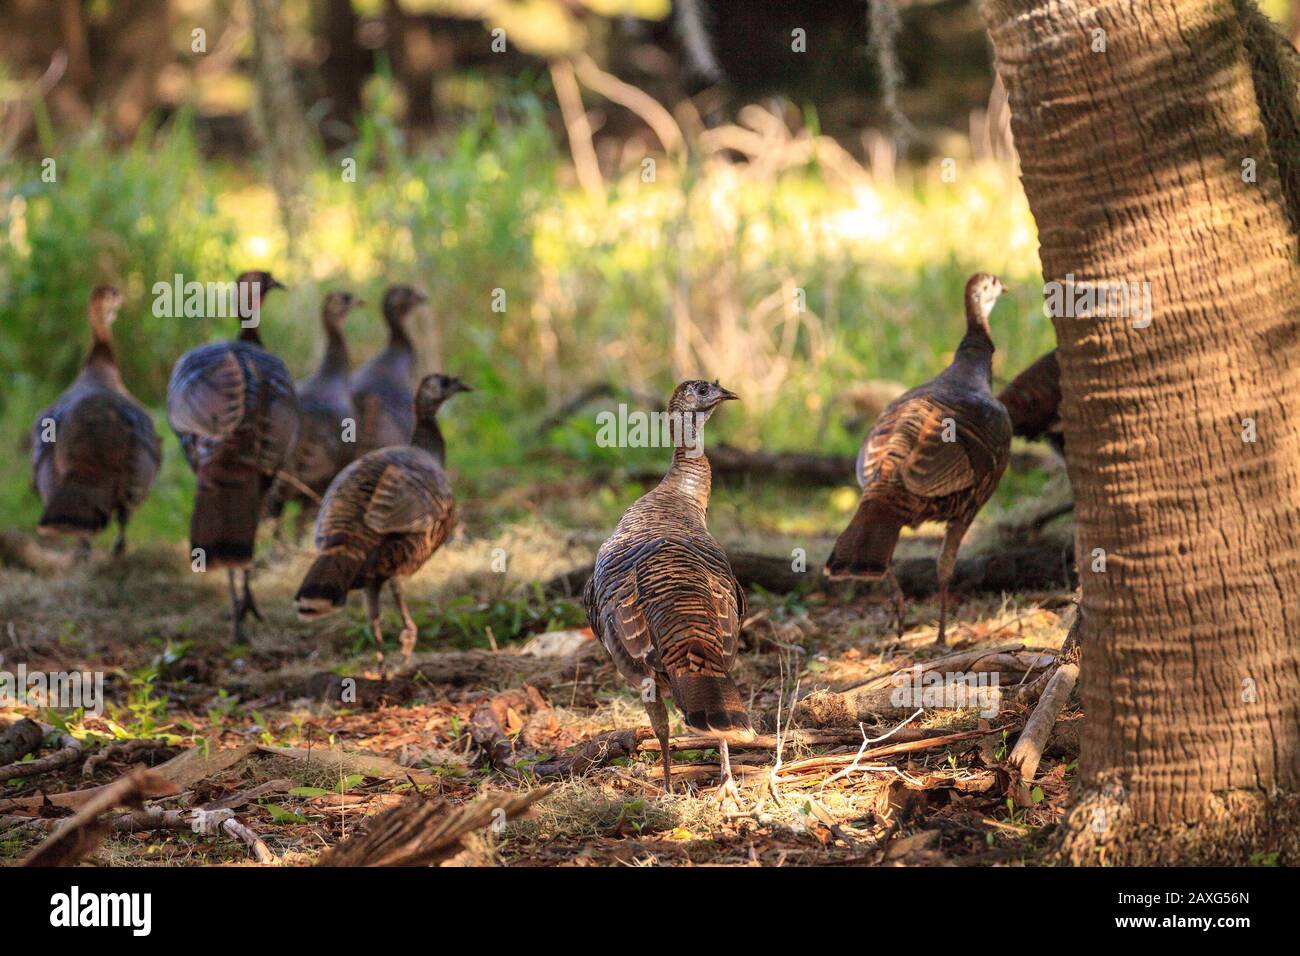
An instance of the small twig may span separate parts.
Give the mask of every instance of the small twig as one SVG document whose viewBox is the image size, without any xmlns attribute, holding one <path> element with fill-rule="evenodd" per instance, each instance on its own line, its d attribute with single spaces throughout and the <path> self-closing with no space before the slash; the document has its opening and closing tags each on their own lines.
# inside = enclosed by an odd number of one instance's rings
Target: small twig
<svg viewBox="0 0 1300 956">
<path fill-rule="evenodd" d="M 924 712 L 924 708 L 918 708 L 911 716 L 880 737 L 868 738 L 863 724 L 858 724 L 863 737 L 862 743 L 852 762 L 847 766 L 822 782 L 821 789 L 835 780 L 847 777 L 858 768 L 858 763 L 862 756 L 871 745 L 889 738 L 909 724 Z"/>
<path fill-rule="evenodd" d="M 244 842 L 252 851 L 259 864 L 273 864 L 278 862 L 278 858 L 252 829 L 232 816 L 221 824 L 222 829 L 228 834 Z"/>
<path fill-rule="evenodd" d="M 294 487 L 298 492 L 311 500 L 318 505 L 323 504 L 323 498 L 312 489 L 287 471 L 281 469 L 276 473 L 276 478 Z"/>
<path fill-rule="evenodd" d="M 1000 727 L 987 730 L 980 730 L 954 733 L 925 739 L 888 745 L 852 755 L 846 754 L 838 754 L 807 758 L 788 765 L 786 771 L 797 772 L 840 766 L 864 759 L 889 756 L 905 753 L 918 752 L 998 733 L 1005 729 Z"/>
</svg>

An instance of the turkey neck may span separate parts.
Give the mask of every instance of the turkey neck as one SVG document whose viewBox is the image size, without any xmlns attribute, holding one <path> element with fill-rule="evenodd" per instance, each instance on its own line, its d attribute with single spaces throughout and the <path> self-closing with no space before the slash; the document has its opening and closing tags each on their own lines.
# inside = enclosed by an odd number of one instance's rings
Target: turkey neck
<svg viewBox="0 0 1300 956">
<path fill-rule="evenodd" d="M 250 316 L 242 314 L 243 303 L 241 302 L 237 310 L 240 320 L 240 330 L 236 340 L 247 342 L 263 348 L 263 344 L 260 334 L 260 320 L 261 298 L 259 297 Z M 255 324 L 248 326 L 244 323 L 256 318 Z"/>
<path fill-rule="evenodd" d="M 413 350 L 413 345 L 406 328 L 406 315 L 389 315 L 385 314 L 389 330 L 388 349 L 402 351 L 409 353 Z"/>
<path fill-rule="evenodd" d="M 345 377 L 349 370 L 349 356 L 346 341 L 341 331 L 328 321 L 324 323 L 327 343 L 325 352 L 319 370 L 319 377 L 323 379 L 340 378 Z"/>
<path fill-rule="evenodd" d="M 694 453 L 697 443 L 681 440 L 680 432 L 675 429 L 673 459 L 657 490 L 690 503 L 698 513 L 697 517 L 702 523 L 706 514 L 711 488 L 711 468 L 707 457 L 703 452 L 702 431 L 697 432 L 699 453 Z"/>
<path fill-rule="evenodd" d="M 116 358 L 110 335 L 107 329 L 92 325 L 93 337 L 92 346 L 83 367 L 83 374 L 113 387 L 118 387 L 121 383 L 120 375 L 116 362 Z"/>
<path fill-rule="evenodd" d="M 954 356 L 953 367 L 973 375 L 982 381 L 986 387 L 991 387 L 991 370 L 992 358 L 995 348 L 987 327 L 987 320 L 982 316 L 978 305 L 972 301 L 967 301 L 966 306 L 967 330 Z"/>
<path fill-rule="evenodd" d="M 445 465 L 445 442 L 437 422 L 436 413 L 418 419 L 416 427 L 411 440 L 411 445 L 422 449 L 430 453 L 440 465 Z"/>
</svg>

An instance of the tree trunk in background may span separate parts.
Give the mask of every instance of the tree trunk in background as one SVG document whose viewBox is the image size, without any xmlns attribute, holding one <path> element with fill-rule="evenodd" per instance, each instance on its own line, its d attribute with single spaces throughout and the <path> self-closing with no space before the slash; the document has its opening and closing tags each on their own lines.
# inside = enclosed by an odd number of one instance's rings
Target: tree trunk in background
<svg viewBox="0 0 1300 956">
<path fill-rule="evenodd" d="M 358 43 L 357 34 L 359 19 L 352 6 L 352 0 L 325 0 L 321 28 L 329 50 L 321 69 L 330 106 L 321 130 L 327 146 L 333 148 L 352 142 L 355 137 L 357 116 L 361 113 L 363 84 L 372 69 L 371 55 Z"/>
<path fill-rule="evenodd" d="M 310 224 L 308 189 L 311 165 L 308 149 L 310 134 L 287 54 L 284 27 L 280 16 L 281 0 L 251 0 L 257 97 L 254 114 L 269 166 L 269 179 L 276 194 L 294 274 L 306 272 L 301 238 L 305 236 Z"/>
<path fill-rule="evenodd" d="M 1300 862 L 1300 417 L 1300 277 L 1297 175 L 1296 63 L 1284 59 L 1282 38 L 1261 30 L 1256 10 L 1224 0 L 1107 1 L 1085 8 L 1069 0 L 985 0 L 983 11 L 1009 98 L 1026 193 L 1039 228 L 1044 277 L 1051 281 L 1150 283 L 1151 325 L 1136 329 L 1129 318 L 1056 318 L 1069 472 L 1075 496 L 1084 613 L 1082 696 L 1086 714 L 1079 792 L 1062 829 L 1061 857 L 1072 862 L 1243 861 L 1268 850 Z M 1254 160 L 1255 182 L 1242 175 L 1245 160 Z M 1104 551 L 1105 573 L 1090 570 Z"/>
</svg>

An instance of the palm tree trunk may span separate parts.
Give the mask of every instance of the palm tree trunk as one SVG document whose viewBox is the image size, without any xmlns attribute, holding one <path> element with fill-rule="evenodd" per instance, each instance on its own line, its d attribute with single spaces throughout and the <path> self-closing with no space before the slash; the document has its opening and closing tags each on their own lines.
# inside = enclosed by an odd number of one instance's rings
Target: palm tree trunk
<svg viewBox="0 0 1300 956">
<path fill-rule="evenodd" d="M 983 11 L 1010 104 L 1025 188 L 1039 229 L 1043 272 L 1048 283 L 1137 283 L 1128 311 L 1111 307 L 1108 317 L 1074 318 L 1058 299 L 1053 319 L 1058 337 L 1069 473 L 1075 496 L 1084 617 L 1081 693 L 1086 714 L 1079 792 L 1064 827 L 1063 856 L 1074 862 L 1242 861 L 1265 849 L 1300 860 L 1300 426 L 1300 194 L 1295 189 L 1296 65 L 1259 32 L 1258 12 L 1244 0 L 1105 0 L 1095 5 L 1035 0 L 985 0 Z M 1133 839 L 1135 829 L 1163 835 L 1156 840 Z"/>
</svg>

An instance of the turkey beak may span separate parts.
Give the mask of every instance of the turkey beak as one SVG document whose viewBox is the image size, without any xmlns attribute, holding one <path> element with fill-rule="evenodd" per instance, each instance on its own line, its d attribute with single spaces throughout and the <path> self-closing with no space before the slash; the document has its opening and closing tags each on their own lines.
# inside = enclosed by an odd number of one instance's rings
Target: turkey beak
<svg viewBox="0 0 1300 956">
<path fill-rule="evenodd" d="M 415 289 L 414 294 L 414 302 L 418 305 L 426 303 L 429 301 L 429 296 L 422 292 Z"/>
<path fill-rule="evenodd" d="M 469 393 L 475 391 L 472 387 L 458 380 L 453 382 L 452 393 L 461 392 Z"/>
<path fill-rule="evenodd" d="M 280 289 L 282 290 L 286 288 L 285 286 L 273 277 L 268 275 L 268 280 L 266 288 L 263 291 L 263 295 L 272 290 L 276 289 Z"/>
<path fill-rule="evenodd" d="M 739 396 L 733 392 L 720 386 L 716 386 L 719 396 L 719 401 L 739 400 Z"/>
</svg>

